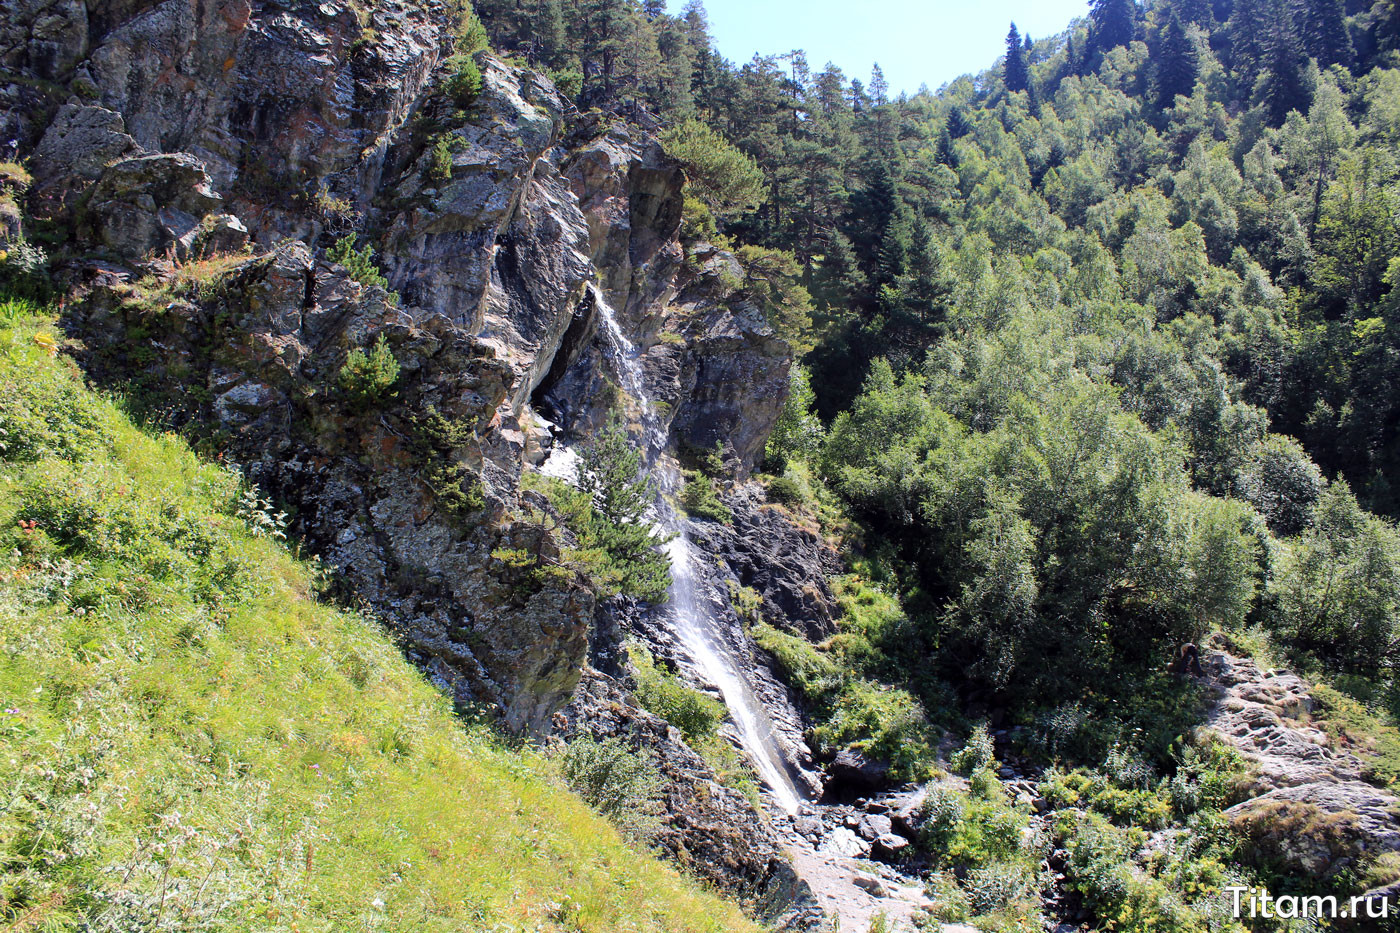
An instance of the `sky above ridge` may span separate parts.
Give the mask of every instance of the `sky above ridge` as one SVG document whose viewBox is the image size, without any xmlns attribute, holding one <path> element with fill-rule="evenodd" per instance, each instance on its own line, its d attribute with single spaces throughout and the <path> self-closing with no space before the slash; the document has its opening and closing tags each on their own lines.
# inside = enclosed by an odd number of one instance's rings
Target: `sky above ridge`
<svg viewBox="0 0 1400 933">
<path fill-rule="evenodd" d="M 803 48 L 814 71 L 833 61 L 849 76 L 868 82 L 872 64 L 880 63 L 893 94 L 916 91 L 925 83 L 933 90 L 963 74 L 981 72 L 1004 52 L 1004 39 L 1013 19 L 1022 33 L 1037 38 L 1062 32 L 1073 18 L 1087 14 L 1086 0 L 855 0 L 704 0 L 716 46 L 726 58 L 741 64 L 756 54 L 780 54 Z M 686 0 L 669 0 L 670 12 L 678 12 Z"/>
</svg>

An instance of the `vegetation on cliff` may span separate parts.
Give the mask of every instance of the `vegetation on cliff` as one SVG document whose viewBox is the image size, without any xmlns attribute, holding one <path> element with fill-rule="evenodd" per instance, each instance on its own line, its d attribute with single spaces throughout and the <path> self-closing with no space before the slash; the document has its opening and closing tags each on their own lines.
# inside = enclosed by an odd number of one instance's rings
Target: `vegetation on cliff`
<svg viewBox="0 0 1400 933">
<path fill-rule="evenodd" d="M 624 843 L 614 829 L 565 790 L 556 764 L 531 751 L 508 748 L 486 731 L 462 726 L 447 700 L 415 670 L 374 620 L 317 601 L 318 569 L 287 552 L 277 514 L 228 467 L 200 462 L 176 436 L 145 433 L 126 419 L 120 404 L 92 394 L 57 350 L 62 339 L 43 312 L 24 301 L 0 302 L 0 782 L 0 921 L 17 930 L 619 930 L 749 930 L 740 913 Z"/>
</svg>

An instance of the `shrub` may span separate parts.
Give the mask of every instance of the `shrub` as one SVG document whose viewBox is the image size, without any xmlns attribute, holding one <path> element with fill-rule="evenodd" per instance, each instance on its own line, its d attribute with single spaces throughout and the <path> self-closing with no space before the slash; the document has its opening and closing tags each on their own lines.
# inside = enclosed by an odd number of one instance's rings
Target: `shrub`
<svg viewBox="0 0 1400 933">
<path fill-rule="evenodd" d="M 934 756 L 931 732 L 922 707 L 914 697 L 905 690 L 881 685 L 862 679 L 848 681 L 834 700 L 830 718 L 814 730 L 817 741 L 827 748 L 854 747 L 890 763 L 892 775 L 899 779 L 916 780 L 926 776 Z"/>
<path fill-rule="evenodd" d="M 400 373 L 400 367 L 388 345 L 385 335 L 381 334 L 368 355 L 361 347 L 352 349 L 337 375 L 337 385 L 354 407 L 367 408 L 393 396 Z"/>
<path fill-rule="evenodd" d="M 637 685 L 634 693 L 641 706 L 676 727 L 691 744 L 714 737 L 726 714 L 723 704 L 687 686 L 677 677 L 658 667 L 649 652 L 638 643 L 628 645 L 628 653 L 631 660 Z"/>
<path fill-rule="evenodd" d="M 798 505 L 804 503 L 807 498 L 806 492 L 797 480 L 786 474 L 769 478 L 765 481 L 765 491 L 769 500 L 786 505 Z"/>
<path fill-rule="evenodd" d="M 761 621 L 751 625 L 749 632 L 756 643 L 775 658 L 786 682 L 797 689 L 808 701 L 822 705 L 840 688 L 844 676 L 840 665 L 803 638 L 781 631 Z"/>
<path fill-rule="evenodd" d="M 1018 908 L 1034 910 L 1038 908 L 1038 879 L 1025 865 L 1009 861 L 993 861 L 983 866 L 971 869 L 968 873 L 965 886 L 969 905 L 974 915 L 988 914 L 1009 909 Z"/>
<path fill-rule="evenodd" d="M 480 94 L 483 82 L 482 72 L 471 54 L 459 53 L 449 57 L 445 63 L 449 73 L 444 82 L 444 89 L 448 95 L 459 108 L 466 109 L 474 103 Z"/>
<path fill-rule="evenodd" d="M 571 789 L 631 838 L 645 842 L 654 837 L 660 825 L 662 777 L 656 766 L 645 753 L 631 749 L 619 738 L 609 737 L 600 741 L 590 736 L 580 736 L 566 743 L 560 756 L 562 774 Z"/>
<path fill-rule="evenodd" d="M 549 75 L 560 95 L 569 101 L 575 100 L 582 91 L 583 79 L 583 73 L 575 69 L 563 69 L 559 70 L 550 70 Z"/>
<path fill-rule="evenodd" d="M 374 250 L 372 246 L 366 245 L 360 250 L 355 249 L 358 234 L 350 233 L 338 239 L 327 252 L 327 259 L 344 267 L 353 279 L 366 286 L 387 288 L 388 282 L 373 260 Z"/>
<path fill-rule="evenodd" d="M 710 520 L 727 524 L 732 522 L 732 512 L 719 498 L 713 482 L 709 477 L 699 472 L 687 471 L 686 480 L 680 496 L 682 506 L 690 517 Z"/>
<path fill-rule="evenodd" d="M 920 842 L 936 865 L 967 869 L 1018 858 L 1021 854 L 1024 834 L 1030 815 L 1012 807 L 1004 795 L 970 796 L 946 785 L 930 788 L 924 807 L 926 821 L 920 832 Z"/>
<path fill-rule="evenodd" d="M 953 754 L 951 761 L 953 769 L 961 774 L 968 775 L 995 763 L 995 746 L 985 724 L 978 724 L 973 730 L 964 746 Z"/>
</svg>

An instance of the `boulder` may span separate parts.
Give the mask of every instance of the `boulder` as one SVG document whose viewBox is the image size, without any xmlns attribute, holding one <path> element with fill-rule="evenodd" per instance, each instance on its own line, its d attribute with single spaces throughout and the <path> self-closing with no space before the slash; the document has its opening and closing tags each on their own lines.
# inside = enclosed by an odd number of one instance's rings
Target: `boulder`
<svg viewBox="0 0 1400 933">
<path fill-rule="evenodd" d="M 892 822 L 889 817 L 877 814 L 867 814 L 859 818 L 856 828 L 857 833 L 863 838 L 872 842 L 883 836 L 890 834 L 893 829 Z"/>
<path fill-rule="evenodd" d="M 910 841 L 902 836 L 891 833 L 886 833 L 875 840 L 872 845 L 872 856 L 879 860 L 892 863 L 899 861 L 910 845 Z"/>
<path fill-rule="evenodd" d="M 853 749 L 842 749 L 827 767 L 827 779 L 823 793 L 830 797 L 848 797 L 883 789 L 889 782 L 889 765 L 869 758 L 863 753 Z"/>
</svg>

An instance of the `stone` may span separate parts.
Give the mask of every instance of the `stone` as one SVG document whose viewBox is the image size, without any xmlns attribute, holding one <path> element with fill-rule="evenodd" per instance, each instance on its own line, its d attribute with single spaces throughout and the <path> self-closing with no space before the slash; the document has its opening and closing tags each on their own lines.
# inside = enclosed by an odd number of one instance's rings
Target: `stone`
<svg viewBox="0 0 1400 933">
<path fill-rule="evenodd" d="M 1284 671 L 1261 670 L 1252 660 L 1236 657 L 1223 650 L 1207 650 L 1202 654 L 1203 681 L 1216 697 L 1207 714 L 1206 724 L 1254 765 L 1252 796 L 1225 812 L 1232 825 L 1248 842 L 1249 854 L 1257 860 L 1284 865 L 1310 876 L 1328 877 L 1350 866 L 1359 856 L 1400 851 L 1400 797 L 1363 779 L 1366 769 L 1361 758 L 1346 748 L 1337 748 L 1328 735 L 1310 723 L 1309 713 L 1316 707 L 1306 680 Z"/>
<path fill-rule="evenodd" d="M 890 834 L 893 828 L 892 823 L 889 817 L 877 814 L 868 814 L 859 819 L 856 828 L 857 832 L 862 838 L 872 842 L 883 836 Z"/>
<path fill-rule="evenodd" d="M 875 839 L 872 845 L 872 856 L 879 860 L 892 863 L 898 861 L 910 846 L 910 841 L 902 836 L 891 833 L 887 833 Z"/>
<path fill-rule="evenodd" d="M 827 781 L 824 792 L 828 795 L 837 796 L 880 790 L 888 783 L 888 765 L 868 758 L 861 752 L 851 749 L 841 750 L 827 767 Z"/>
<path fill-rule="evenodd" d="M 862 890 L 877 898 L 887 897 L 888 892 L 882 881 L 874 876 L 858 873 L 853 876 L 853 883 Z"/>
<path fill-rule="evenodd" d="M 849 828 L 840 827 L 827 834 L 818 850 L 825 854 L 855 858 L 866 857 L 870 852 L 870 844 L 861 838 Z"/>
<path fill-rule="evenodd" d="M 824 825 L 820 819 L 814 816 L 799 816 L 793 820 L 793 826 L 796 832 L 811 839 L 817 839 L 824 833 L 825 829 Z"/>
</svg>

